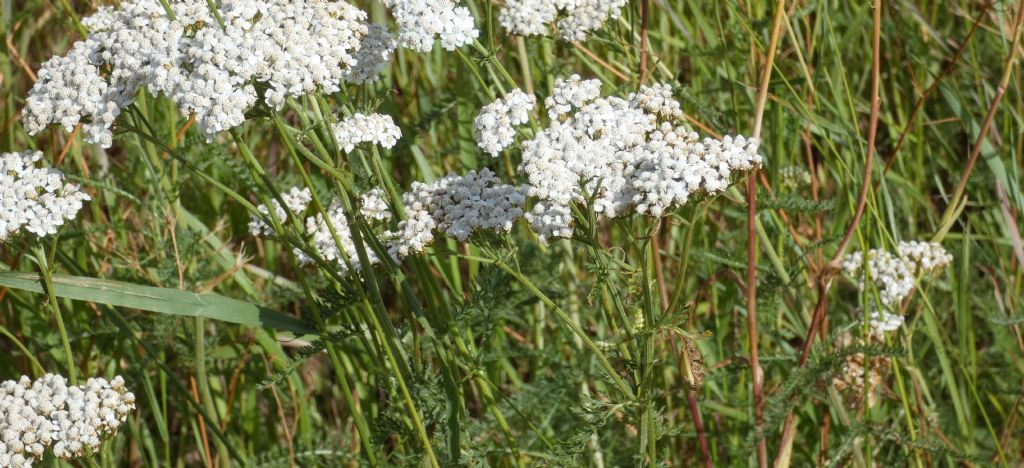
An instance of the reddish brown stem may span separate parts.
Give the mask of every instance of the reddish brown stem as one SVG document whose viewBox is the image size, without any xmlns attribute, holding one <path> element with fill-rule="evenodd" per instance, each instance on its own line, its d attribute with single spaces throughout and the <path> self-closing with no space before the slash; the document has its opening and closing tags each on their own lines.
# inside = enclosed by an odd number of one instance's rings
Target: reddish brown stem
<svg viewBox="0 0 1024 468">
<path fill-rule="evenodd" d="M 983 12 L 978 15 L 970 30 L 949 62 L 942 70 L 929 87 L 919 97 L 907 119 L 907 125 L 901 133 L 896 144 L 890 152 L 883 172 L 883 176 L 890 170 L 909 134 L 917 115 L 922 108 L 924 103 L 928 97 L 938 86 L 947 75 L 955 68 L 967 46 L 977 29 L 985 13 Z"/>
<path fill-rule="evenodd" d="M 957 184 L 940 224 L 944 226 L 951 222 L 959 204 L 978 158 L 982 147 L 990 128 L 999 105 L 1003 97 L 1014 67 L 1018 47 L 1020 43 L 1020 27 L 1024 18 L 1024 0 L 1018 3 L 1018 9 L 1012 31 L 1012 40 L 1008 55 L 1005 61 L 1003 74 L 996 89 L 996 93 L 990 105 L 961 177 Z"/>
<path fill-rule="evenodd" d="M 820 271 L 818 277 L 818 299 L 802 349 L 798 364 L 801 368 L 807 361 L 816 335 L 825 315 L 827 295 L 832 279 L 839 270 L 838 265 L 857 228 L 865 210 L 867 197 L 872 187 L 871 180 L 875 151 L 880 105 L 880 39 L 882 0 L 876 0 L 873 10 L 871 104 L 869 122 L 867 148 L 862 181 L 858 196 L 855 212 L 833 257 Z M 795 433 L 795 418 L 791 409 L 784 420 L 776 466 L 788 466 Z"/>
<path fill-rule="evenodd" d="M 701 416 L 697 403 L 695 392 L 689 392 L 688 397 L 690 411 L 693 418 L 694 426 L 698 436 L 698 441 L 703 458 L 705 467 L 708 468 L 712 468 L 713 466 L 710 455 L 709 447 L 706 439 Z"/>
</svg>

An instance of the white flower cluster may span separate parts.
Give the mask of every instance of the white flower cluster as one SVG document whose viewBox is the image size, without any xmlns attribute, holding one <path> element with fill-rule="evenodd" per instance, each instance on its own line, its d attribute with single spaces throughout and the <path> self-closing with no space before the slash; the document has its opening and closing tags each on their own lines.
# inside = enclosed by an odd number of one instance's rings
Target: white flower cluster
<svg viewBox="0 0 1024 468">
<path fill-rule="evenodd" d="M 558 10 L 557 1 L 535 0 L 506 0 L 505 4 L 499 12 L 498 21 L 506 30 L 513 34 L 525 36 L 546 35 L 550 32 L 550 26 L 557 19 Z"/>
<path fill-rule="evenodd" d="M 536 35 L 547 35 L 553 22 L 557 28 L 558 37 L 567 41 L 584 41 L 590 33 L 598 29 L 609 19 L 617 19 L 621 14 L 622 7 L 626 4 L 626 0 L 506 0 L 505 5 L 499 13 L 498 22 L 511 33 L 525 36 Z"/>
<path fill-rule="evenodd" d="M 298 215 L 305 211 L 312 199 L 312 195 L 308 188 L 303 188 L 293 187 L 287 192 L 280 193 L 281 197 L 285 204 L 287 212 L 276 199 L 271 201 L 276 218 L 283 223 L 288 219 L 288 212 Z M 273 234 L 273 228 L 265 222 L 263 218 L 251 214 L 249 225 L 249 232 L 254 236 L 261 236 Z M 257 209 L 260 213 L 269 218 L 270 214 L 270 209 L 264 204 L 260 204 Z"/>
<path fill-rule="evenodd" d="M 878 249 L 873 249 L 867 252 L 867 268 L 870 272 L 871 279 L 878 291 L 879 299 L 884 307 L 897 306 L 913 289 L 915 285 L 913 269 L 902 258 L 887 251 Z M 861 273 L 864 267 L 864 255 L 860 252 L 853 252 L 845 257 L 842 266 L 843 271 L 852 277 L 860 277 L 858 285 L 862 291 L 867 285 Z"/>
<path fill-rule="evenodd" d="M 875 309 L 870 311 L 869 322 L 869 328 L 874 336 L 880 336 L 885 333 L 899 329 L 903 324 L 905 320 L 904 316 L 887 312 L 889 311 Z"/>
<path fill-rule="evenodd" d="M 761 157 L 757 152 L 758 142 L 741 137 L 699 140 L 697 134 L 664 120 L 681 115 L 668 87 L 644 88 L 625 99 L 614 97 L 600 97 L 600 83 L 593 80 L 583 81 L 576 75 L 557 82 L 554 94 L 545 101 L 554 122 L 523 144 L 524 151 L 519 171 L 527 177 L 527 194 L 539 200 L 526 217 L 543 242 L 552 237 L 569 237 L 572 233 L 570 204 L 593 198 L 594 211 L 607 218 L 619 217 L 634 211 L 659 216 L 688 200 L 692 194 L 714 194 L 726 189 L 735 172 L 748 170 L 761 163 Z"/>
<path fill-rule="evenodd" d="M 869 324 L 873 334 L 879 334 L 897 329 L 902 325 L 905 317 L 888 311 L 898 312 L 900 304 L 914 289 L 916 275 L 938 273 L 952 262 L 952 257 L 939 243 L 913 241 L 897 243 L 897 255 L 881 249 L 872 249 L 867 252 L 867 272 L 862 271 L 865 269 L 864 253 L 854 252 L 846 255 L 841 265 L 843 272 L 850 276 L 858 279 L 858 287 L 862 292 L 866 286 L 865 275 L 869 274 L 882 307 L 876 307 L 873 300 L 869 303 L 870 315 Z"/>
<path fill-rule="evenodd" d="M 100 5 L 93 14 L 81 20 L 81 24 L 89 31 L 107 30 L 111 29 L 117 20 L 117 13 L 114 7 L 107 5 Z"/>
<path fill-rule="evenodd" d="M 4 381 L 0 386 L 0 467 L 30 467 L 49 448 L 57 458 L 72 459 L 98 450 L 103 439 L 114 434 L 135 408 L 135 396 L 126 389 L 123 379 L 119 376 L 110 381 L 100 378 L 91 378 L 82 386 L 68 386 L 64 377 L 48 374 L 34 381 L 24 375 L 19 381 Z"/>
<path fill-rule="evenodd" d="M 700 142 L 697 134 L 680 127 L 674 128 L 668 123 L 662 123 L 657 130 L 651 133 L 642 154 L 634 163 L 633 183 L 635 208 L 640 213 L 661 216 L 672 208 L 686 203 L 691 195 L 698 194 L 713 195 L 727 189 L 734 171 L 748 171 L 761 162 L 761 156 L 757 153 L 758 141 L 740 136 L 734 137 L 727 136 L 720 140 L 707 138 Z"/>
<path fill-rule="evenodd" d="M 245 119 L 245 112 L 257 102 L 258 94 L 254 83 L 265 84 L 264 103 L 280 110 L 286 97 L 303 95 L 321 87 L 326 92 L 335 92 L 346 79 L 358 82 L 368 80 L 390 53 L 389 43 L 377 29 L 373 38 L 363 41 L 368 32 L 364 12 L 346 3 L 321 0 L 221 0 L 216 5 L 225 25 L 221 28 L 205 0 L 183 0 L 169 3 L 176 18 L 172 21 L 158 0 L 127 0 L 119 10 L 102 9 L 95 17 L 85 20 L 91 31 L 86 40 L 77 42 L 66 56 L 52 58 L 43 64 L 23 112 L 24 128 L 32 135 L 51 124 L 60 124 L 69 130 L 84 119 L 83 131 L 87 140 L 107 147 L 112 144 L 112 125 L 122 109 L 132 103 L 139 89 L 145 87 L 153 95 L 163 94 L 174 102 L 183 115 L 195 115 L 197 125 L 210 139 L 215 133 L 240 125 Z M 371 62 L 357 67 L 359 59 Z M 357 53 L 365 43 L 370 49 Z"/>
<path fill-rule="evenodd" d="M 481 109 L 474 121 L 474 131 L 478 146 L 492 156 L 497 156 L 503 150 L 513 143 L 516 134 L 515 125 L 521 125 L 529 122 L 529 114 L 536 104 L 536 96 L 515 89 Z"/>
<path fill-rule="evenodd" d="M 358 84 L 375 81 L 390 61 L 391 56 L 397 46 L 397 41 L 387 28 L 381 25 L 372 24 L 367 26 L 367 33 L 362 39 L 360 47 L 354 56 L 356 63 L 346 71 L 345 81 Z"/>
<path fill-rule="evenodd" d="M 536 203 L 532 209 L 524 216 L 530 224 L 531 228 L 537 233 L 540 242 L 545 243 L 554 238 L 568 238 L 572 237 L 574 230 L 572 226 L 572 209 L 566 204 L 560 204 L 541 201 Z"/>
<path fill-rule="evenodd" d="M 911 241 L 902 241 L 897 244 L 897 250 L 900 256 L 912 265 L 912 269 L 919 273 L 926 272 L 937 272 L 943 269 L 952 263 L 953 257 L 940 244 L 933 242 Z"/>
<path fill-rule="evenodd" d="M 674 97 L 671 85 L 667 84 L 656 84 L 652 86 L 642 86 L 638 92 L 630 94 L 630 102 L 632 106 L 640 108 L 663 119 L 674 121 L 681 119 L 683 115 L 680 104 Z"/>
<path fill-rule="evenodd" d="M 601 81 L 596 79 L 584 80 L 576 73 L 569 77 L 564 79 L 556 79 L 551 95 L 545 99 L 544 103 L 550 118 L 557 119 L 575 109 L 581 108 L 587 103 L 601 96 Z"/>
<path fill-rule="evenodd" d="M 476 40 L 479 34 L 470 11 L 465 7 L 457 6 L 453 0 L 380 0 L 384 5 L 389 8 L 398 25 L 399 33 L 398 43 L 403 47 L 423 52 L 432 50 L 435 40 L 439 37 L 443 48 L 450 51 Z"/>
<path fill-rule="evenodd" d="M 306 233 L 310 238 L 313 247 L 324 260 L 337 263 L 340 267 L 342 273 L 346 274 L 352 270 L 360 271 L 362 267 L 345 212 L 341 204 L 336 202 L 327 210 L 328 220 L 319 214 L 306 219 Z M 369 245 L 364 236 L 363 242 L 369 264 L 374 265 L 380 263 L 380 259 Z M 313 264 L 313 259 L 297 248 L 293 250 L 299 263 L 303 265 L 309 265 Z M 330 232 L 334 228 L 334 235 Z M 326 223 L 330 220 L 330 226 Z"/>
<path fill-rule="evenodd" d="M 360 211 L 366 218 L 378 221 L 387 221 L 392 218 L 392 214 L 386 202 L 383 190 L 379 188 L 375 188 L 360 195 Z"/>
<path fill-rule="evenodd" d="M 312 246 L 324 260 L 338 263 L 344 272 L 348 272 L 351 267 L 358 270 L 360 266 L 356 248 L 351 236 L 348 222 L 341 204 L 336 202 L 327 209 L 328 219 L 319 214 L 306 217 L 303 224 Z M 390 219 L 391 213 L 383 198 L 383 192 L 378 188 L 360 195 L 361 213 L 369 219 L 384 221 Z M 280 193 L 289 212 L 301 217 L 312 200 L 312 194 L 308 188 L 293 187 L 287 192 Z M 249 233 L 257 237 L 270 236 L 275 232 L 272 226 L 268 225 L 261 216 L 250 215 Z M 311 265 L 314 259 L 300 249 L 296 248 L 292 251 L 301 265 Z M 272 200 L 271 204 L 278 219 L 283 223 L 287 218 L 287 213 L 277 200 Z M 367 253 L 371 263 L 376 265 L 380 260 L 368 246 Z M 262 203 L 256 209 L 268 218 L 271 210 Z M 341 244 L 340 250 L 331 231 L 332 226 Z"/>
<path fill-rule="evenodd" d="M 794 189 L 811 184 L 812 180 L 812 175 L 807 169 L 801 166 L 791 165 L 783 167 L 779 170 L 779 173 L 782 185 L 791 189 Z"/>
<path fill-rule="evenodd" d="M 401 131 L 390 116 L 382 114 L 366 114 L 356 113 L 334 125 L 333 130 L 338 144 L 347 152 L 351 152 L 359 143 L 370 142 L 385 148 L 392 148 L 401 136 Z"/>
<path fill-rule="evenodd" d="M 0 241 L 4 241 L 10 236 L 22 229 L 41 237 L 55 234 L 58 228 L 67 221 L 75 218 L 77 213 L 90 197 L 75 184 L 65 183 L 63 173 L 56 168 L 39 168 L 34 164 L 41 160 L 43 155 L 38 151 L 26 151 L 18 153 L 0 153 Z"/>
<path fill-rule="evenodd" d="M 523 215 L 525 196 L 521 188 L 501 183 L 497 176 L 490 170 L 485 168 L 479 172 L 472 171 L 462 176 L 452 174 L 428 184 L 414 182 L 410 191 L 402 195 L 407 219 L 398 224 L 398 232 L 389 232 L 386 236 L 394 238 L 391 250 L 399 258 L 420 252 L 434 240 L 433 231 L 439 231 L 464 243 L 475 230 L 510 231 L 515 221 Z"/>
</svg>

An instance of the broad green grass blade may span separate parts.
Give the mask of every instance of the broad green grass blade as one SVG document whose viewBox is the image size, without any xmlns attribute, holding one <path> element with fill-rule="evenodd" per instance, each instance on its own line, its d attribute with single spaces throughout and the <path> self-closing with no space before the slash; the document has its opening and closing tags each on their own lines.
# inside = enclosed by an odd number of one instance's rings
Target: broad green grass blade
<svg viewBox="0 0 1024 468">
<path fill-rule="evenodd" d="M 201 294 L 180 290 L 137 285 L 118 281 L 66 275 L 54 275 L 53 282 L 56 296 L 67 298 L 174 315 L 209 318 L 215 320 L 243 325 L 265 327 L 302 334 L 315 334 L 317 329 L 301 320 L 246 302 L 211 293 Z M 0 272 L 0 286 L 40 293 L 44 292 L 42 283 L 36 274 L 21 272 Z"/>
</svg>

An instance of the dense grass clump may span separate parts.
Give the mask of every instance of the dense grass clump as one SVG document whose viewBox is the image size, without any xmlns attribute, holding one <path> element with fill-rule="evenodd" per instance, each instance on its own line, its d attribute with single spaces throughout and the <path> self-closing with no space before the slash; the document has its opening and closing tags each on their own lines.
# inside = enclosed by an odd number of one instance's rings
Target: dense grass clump
<svg viewBox="0 0 1024 468">
<path fill-rule="evenodd" d="M 86 0 L 0 0 L 0 293 L 0 466 L 768 466 L 1017 466 L 1024 462 L 1024 252 L 1020 221 L 1024 207 L 1024 93 L 1018 64 L 1024 1 L 593 0 L 589 2 L 518 0 Z"/>
</svg>

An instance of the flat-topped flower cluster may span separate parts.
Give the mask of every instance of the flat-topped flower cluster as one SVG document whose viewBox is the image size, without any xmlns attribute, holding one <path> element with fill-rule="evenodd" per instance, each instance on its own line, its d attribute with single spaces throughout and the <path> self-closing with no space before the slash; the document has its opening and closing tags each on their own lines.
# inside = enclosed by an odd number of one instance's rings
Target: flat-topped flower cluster
<svg viewBox="0 0 1024 468">
<path fill-rule="evenodd" d="M 592 198 L 595 212 L 605 217 L 613 218 L 637 212 L 659 217 L 697 195 L 713 195 L 727 188 L 735 173 L 749 170 L 761 163 L 757 141 L 740 136 L 701 140 L 696 133 L 676 122 L 683 114 L 668 85 L 644 87 L 625 98 L 600 96 L 600 82 L 574 76 L 556 82 L 554 93 L 544 101 L 552 123 L 523 144 L 523 154 L 519 172 L 527 178 L 527 193 L 538 201 L 526 216 L 542 241 L 552 237 L 566 237 L 572 233 L 570 204 Z"/>
<path fill-rule="evenodd" d="M 401 131 L 390 116 L 379 114 L 366 114 L 356 113 L 335 124 L 333 129 L 337 142 L 344 151 L 350 152 L 359 144 L 369 142 L 385 148 L 392 148 L 401 136 Z"/>
<path fill-rule="evenodd" d="M 492 156 L 496 156 L 514 142 L 516 134 L 515 126 L 527 123 L 530 117 L 530 112 L 536 106 L 536 96 L 515 89 L 481 109 L 474 121 L 474 133 L 479 147 Z"/>
<path fill-rule="evenodd" d="M 68 386 L 65 377 L 48 374 L 34 381 L 25 375 L 20 380 L 0 382 L 0 467 L 30 467 L 48 450 L 60 459 L 73 459 L 98 450 L 102 441 L 115 433 L 135 407 L 135 396 L 125 386 L 124 380 L 119 376 L 110 381 L 100 378 L 91 378 L 82 386 Z"/>
<path fill-rule="evenodd" d="M 524 217 L 543 243 L 555 237 L 572 237 L 574 230 L 573 209 L 586 209 L 589 202 L 600 217 L 610 219 L 636 213 L 661 217 L 697 196 L 712 196 L 725 190 L 737 174 L 761 164 L 757 141 L 740 136 L 701 140 L 697 134 L 678 124 L 683 115 L 669 85 L 645 86 L 625 98 L 601 96 L 601 83 L 574 75 L 555 83 L 554 92 L 544 100 L 550 123 L 522 143 L 522 161 L 517 170 L 526 181 L 521 185 L 505 184 L 490 169 L 450 175 L 430 183 L 414 182 L 399 202 L 403 216 L 392 231 L 377 222 L 378 234 L 390 257 L 396 260 L 422 251 L 435 240 L 437 232 L 463 243 L 476 231 L 509 232 L 519 218 Z M 475 120 L 477 144 L 492 156 L 512 145 L 518 135 L 515 126 L 527 123 L 538 99 L 516 88 L 483 108 Z M 306 219 L 306 233 L 325 260 L 338 261 L 348 257 L 344 270 L 359 267 L 343 210 L 332 204 L 326 220 L 319 214 Z M 364 142 L 391 147 L 400 135 L 389 116 L 356 114 L 334 128 L 340 145 L 348 152 Z M 363 197 L 362 210 L 372 222 L 387 221 L 391 213 L 381 193 Z M 309 190 L 292 189 L 284 201 L 294 214 L 305 211 Z M 250 229 L 254 235 L 267 235 L 265 220 L 254 217 Z M 276 200 L 271 207 L 280 218 L 285 214 Z M 271 208 L 259 206 L 263 216 L 271 212 Z M 381 259 L 373 254 L 368 260 L 375 264 Z M 305 262 L 313 260 L 298 253 Z"/>
<path fill-rule="evenodd" d="M 184 116 L 195 116 L 197 126 L 210 140 L 215 134 L 241 125 L 246 119 L 246 112 L 260 101 L 279 111 L 287 98 L 305 95 L 319 89 L 329 94 L 338 91 L 345 82 L 362 83 L 376 79 L 398 45 L 428 52 L 437 39 L 448 50 L 473 42 L 478 34 L 470 11 L 449 0 L 382 0 L 398 22 L 397 38 L 383 26 L 366 24 L 367 13 L 343 1 L 313 0 L 220 0 L 215 9 L 205 0 L 170 1 L 166 9 L 160 0 L 125 0 L 118 9 L 105 7 L 82 22 L 91 30 L 85 39 L 76 43 L 65 56 L 55 56 L 42 65 L 23 112 L 24 127 L 31 135 L 57 123 L 69 131 L 80 123 L 87 141 L 108 147 L 112 145 L 114 123 L 142 89 L 169 98 Z"/>
<path fill-rule="evenodd" d="M 40 237 L 55 234 L 58 228 L 67 221 L 74 219 L 86 200 L 90 199 L 89 195 L 79 189 L 78 185 L 65 182 L 63 172 L 54 168 L 40 168 L 35 165 L 44 155 L 38 151 L 26 151 L 18 153 L 0 153 L 0 241 L 4 241 L 10 236 L 22 230 L 26 231 Z"/>
<path fill-rule="evenodd" d="M 897 330 L 905 321 L 899 310 L 903 300 L 910 295 L 915 286 L 917 277 L 921 275 L 933 275 L 939 273 L 951 263 L 954 258 L 940 244 L 933 242 L 911 241 L 902 241 L 897 244 L 895 254 L 883 249 L 871 249 L 866 254 L 858 251 L 846 255 L 841 265 L 843 272 L 857 281 L 858 287 L 862 292 L 869 287 L 877 292 L 881 307 L 877 307 L 873 298 L 870 302 L 870 326 L 872 333 L 877 334 Z"/>
<path fill-rule="evenodd" d="M 124 1 L 120 9 L 103 9 L 87 22 L 93 29 L 85 40 L 77 42 L 66 56 L 52 58 L 43 65 L 36 85 L 31 89 L 24 112 L 24 126 L 31 135 L 51 124 L 60 124 L 69 130 L 84 119 L 83 131 L 88 141 L 107 147 L 112 144 L 111 126 L 121 111 L 133 102 L 140 87 L 171 99 L 183 115 L 194 115 L 198 128 L 208 136 L 243 124 L 246 112 L 260 98 L 256 85 L 264 87 L 262 99 L 271 108 L 280 109 L 286 97 L 303 95 L 319 88 L 332 93 L 353 74 L 365 80 L 366 70 L 353 71 L 362 39 L 367 36 L 366 13 L 344 2 L 272 0 L 227 0 L 217 3 L 219 19 L 204 0 L 170 2 L 170 15 L 158 0 Z M 380 54 L 381 38 L 372 36 L 377 58 Z M 363 64 L 372 69 L 378 64 Z"/>
<path fill-rule="evenodd" d="M 390 8 L 399 28 L 399 42 L 402 47 L 426 52 L 431 50 L 436 39 L 440 39 L 442 47 L 447 50 L 452 50 L 470 43 L 478 37 L 479 33 L 475 26 L 473 17 L 466 7 L 457 6 L 453 0 L 380 0 L 386 7 Z"/>
<path fill-rule="evenodd" d="M 512 34 L 527 36 L 540 35 L 551 35 L 553 28 L 557 38 L 568 41 L 583 41 L 593 32 L 600 28 L 607 20 L 620 18 L 622 7 L 626 5 L 626 0 L 506 0 L 498 16 L 499 23 Z"/>
</svg>

